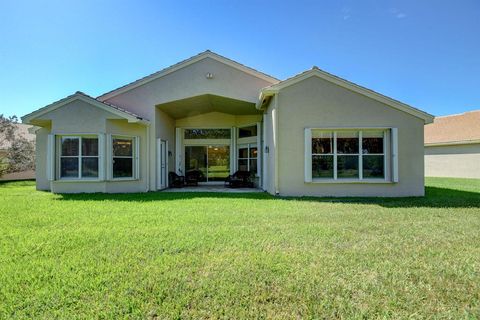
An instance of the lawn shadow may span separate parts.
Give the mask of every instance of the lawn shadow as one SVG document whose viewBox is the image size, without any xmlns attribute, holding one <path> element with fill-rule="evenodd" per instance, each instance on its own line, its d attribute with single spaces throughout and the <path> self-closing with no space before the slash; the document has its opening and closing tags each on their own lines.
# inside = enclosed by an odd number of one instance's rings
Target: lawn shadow
<svg viewBox="0 0 480 320">
<path fill-rule="evenodd" d="M 374 197 L 355 197 L 331 198 L 309 197 L 276 197 L 266 193 L 233 193 L 201 192 L 159 192 L 116 194 L 93 193 L 89 194 L 85 193 L 81 194 L 59 194 L 58 200 L 67 201 L 111 201 L 134 202 L 171 201 L 186 200 L 204 198 L 241 199 L 264 200 L 287 201 L 323 202 L 334 203 L 357 204 L 371 204 L 391 208 L 427 207 L 432 208 L 480 208 L 480 193 L 468 191 L 453 189 L 433 187 L 425 187 L 426 193 L 425 197 L 406 197 L 396 198 Z"/>
</svg>

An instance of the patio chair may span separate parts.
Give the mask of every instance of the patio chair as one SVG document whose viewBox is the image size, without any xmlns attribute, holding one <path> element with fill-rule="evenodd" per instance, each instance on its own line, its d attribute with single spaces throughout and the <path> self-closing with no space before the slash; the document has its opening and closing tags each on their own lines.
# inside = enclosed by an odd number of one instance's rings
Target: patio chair
<svg viewBox="0 0 480 320">
<path fill-rule="evenodd" d="M 226 178 L 225 182 L 225 186 L 228 187 L 234 188 L 241 187 L 248 188 L 252 188 L 254 187 L 253 176 L 252 172 L 248 171 L 240 171 L 240 170 L 231 175 L 230 175 Z"/>
<path fill-rule="evenodd" d="M 203 173 L 199 170 L 192 170 L 187 172 L 186 173 L 185 180 L 185 184 L 188 186 L 198 186 L 198 182 L 202 179 L 203 175 Z"/>
<path fill-rule="evenodd" d="M 185 177 L 179 175 L 174 172 L 169 172 L 169 187 L 172 188 L 180 188 L 184 187 L 185 183 Z"/>
</svg>

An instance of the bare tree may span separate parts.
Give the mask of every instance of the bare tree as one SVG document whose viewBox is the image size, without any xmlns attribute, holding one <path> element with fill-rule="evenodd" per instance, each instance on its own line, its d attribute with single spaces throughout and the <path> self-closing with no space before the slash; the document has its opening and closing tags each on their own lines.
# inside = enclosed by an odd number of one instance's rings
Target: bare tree
<svg viewBox="0 0 480 320">
<path fill-rule="evenodd" d="M 0 146 L 6 146 L 7 150 L 6 155 L 0 159 L 0 176 L 1 176 L 7 173 L 19 172 L 29 170 L 33 170 L 35 166 L 35 144 L 18 132 L 18 120 L 17 116 L 7 117 L 0 113 Z"/>
</svg>

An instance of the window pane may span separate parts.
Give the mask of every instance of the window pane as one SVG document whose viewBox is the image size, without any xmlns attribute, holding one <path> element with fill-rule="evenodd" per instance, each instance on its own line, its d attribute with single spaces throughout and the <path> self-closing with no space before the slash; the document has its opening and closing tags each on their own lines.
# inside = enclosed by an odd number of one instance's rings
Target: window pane
<svg viewBox="0 0 480 320">
<path fill-rule="evenodd" d="M 88 158 L 83 157 L 81 161 L 82 161 L 82 177 L 87 178 L 94 178 L 98 177 L 98 158 L 96 157 L 91 157 L 93 158 L 87 157 Z"/>
<path fill-rule="evenodd" d="M 132 139 L 124 138 L 125 139 L 119 138 L 114 138 L 112 143 L 113 149 L 113 155 L 116 156 L 132 156 L 133 154 L 133 143 Z"/>
<path fill-rule="evenodd" d="M 254 173 L 257 173 L 257 159 L 251 159 L 250 161 L 249 159 L 250 165 L 250 171 Z"/>
<path fill-rule="evenodd" d="M 250 158 L 257 158 L 257 148 L 255 147 L 251 147 L 250 150 Z"/>
<path fill-rule="evenodd" d="M 358 156 L 337 156 L 337 178 L 359 178 L 358 161 Z"/>
<path fill-rule="evenodd" d="M 78 178 L 79 172 L 78 161 L 79 161 L 78 157 L 71 157 L 67 158 L 61 158 L 60 161 L 60 176 L 63 178 Z"/>
<path fill-rule="evenodd" d="M 253 126 L 246 127 L 240 128 L 238 130 L 238 137 L 241 138 L 252 137 L 257 136 L 257 126 L 255 125 Z"/>
<path fill-rule="evenodd" d="M 113 178 L 120 178 L 133 177 L 133 159 L 131 158 L 113 158 Z"/>
<path fill-rule="evenodd" d="M 240 148 L 239 151 L 239 158 L 248 158 L 248 148 Z"/>
<path fill-rule="evenodd" d="M 364 156 L 363 157 L 363 177 L 366 178 L 384 178 L 384 156 L 382 155 L 366 155 Z"/>
<path fill-rule="evenodd" d="M 368 132 L 363 132 L 362 143 L 362 150 L 363 154 L 381 154 L 384 152 L 383 147 L 383 132 L 370 132 L 366 131 Z"/>
<path fill-rule="evenodd" d="M 312 131 L 312 153 L 315 154 L 329 154 L 333 153 L 333 132 Z"/>
<path fill-rule="evenodd" d="M 312 177 L 315 178 L 333 178 L 334 176 L 333 159 L 333 155 L 323 156 L 314 155 L 313 157 L 312 155 Z"/>
<path fill-rule="evenodd" d="M 79 154 L 79 139 L 77 138 L 62 137 L 61 142 L 61 155 L 64 156 L 78 156 Z"/>
<path fill-rule="evenodd" d="M 82 138 L 82 155 L 85 156 L 98 156 L 98 138 Z"/>
<path fill-rule="evenodd" d="M 184 132 L 184 138 L 187 139 L 230 139 L 231 134 L 231 130 L 229 129 L 185 129 Z"/>
<path fill-rule="evenodd" d="M 248 171 L 248 160 L 244 159 L 240 159 L 242 160 L 238 160 L 238 170 L 241 171 Z"/>
<path fill-rule="evenodd" d="M 358 132 L 343 132 L 341 131 L 337 133 L 337 153 L 340 154 L 357 154 L 359 153 L 359 149 Z"/>
</svg>

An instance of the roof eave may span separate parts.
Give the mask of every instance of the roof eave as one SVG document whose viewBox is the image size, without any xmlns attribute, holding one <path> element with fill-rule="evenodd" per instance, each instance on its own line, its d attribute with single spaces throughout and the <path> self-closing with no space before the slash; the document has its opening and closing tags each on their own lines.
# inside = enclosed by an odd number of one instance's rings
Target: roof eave
<svg viewBox="0 0 480 320">
<path fill-rule="evenodd" d="M 114 114 L 123 118 L 130 123 L 148 124 L 150 121 L 137 116 L 115 108 L 114 107 L 97 100 L 81 92 L 77 92 L 62 99 L 21 117 L 23 123 L 27 124 L 36 125 L 32 121 L 45 114 L 52 111 L 57 109 L 67 104 L 76 100 L 80 100 L 92 105 L 99 107 L 107 112 Z"/>
<path fill-rule="evenodd" d="M 425 143 L 424 146 L 427 147 L 446 146 L 463 145 L 476 144 L 480 144 L 480 139 L 475 139 L 473 140 L 469 140 L 451 141 L 441 142 L 429 143 Z"/>
</svg>

